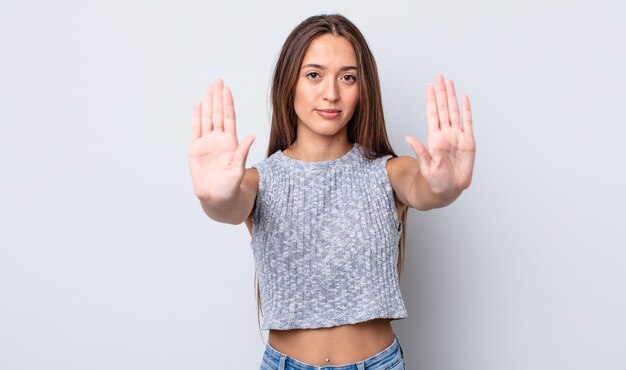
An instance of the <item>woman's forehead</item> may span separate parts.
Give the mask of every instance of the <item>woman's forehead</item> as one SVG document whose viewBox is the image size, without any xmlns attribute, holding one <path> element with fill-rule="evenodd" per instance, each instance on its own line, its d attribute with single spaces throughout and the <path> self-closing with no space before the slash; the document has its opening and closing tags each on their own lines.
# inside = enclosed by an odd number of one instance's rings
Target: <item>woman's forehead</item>
<svg viewBox="0 0 626 370">
<path fill-rule="evenodd" d="M 312 64 L 326 66 L 341 65 L 341 67 L 348 65 L 356 66 L 356 56 L 353 48 L 350 42 L 345 37 L 332 35 L 333 34 L 326 34 L 313 39 L 305 54 L 302 65 Z"/>
</svg>

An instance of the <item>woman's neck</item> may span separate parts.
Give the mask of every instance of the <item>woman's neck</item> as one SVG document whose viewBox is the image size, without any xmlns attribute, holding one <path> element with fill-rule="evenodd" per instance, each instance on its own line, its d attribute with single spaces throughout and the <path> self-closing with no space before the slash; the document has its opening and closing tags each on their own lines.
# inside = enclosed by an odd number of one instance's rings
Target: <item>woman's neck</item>
<svg viewBox="0 0 626 370">
<path fill-rule="evenodd" d="M 332 160 L 340 158 L 350 151 L 354 144 L 349 142 L 347 139 L 344 141 L 337 141 L 324 144 L 298 142 L 297 140 L 291 145 L 283 151 L 284 154 L 293 159 L 295 159 L 310 162 L 318 162 Z"/>
</svg>

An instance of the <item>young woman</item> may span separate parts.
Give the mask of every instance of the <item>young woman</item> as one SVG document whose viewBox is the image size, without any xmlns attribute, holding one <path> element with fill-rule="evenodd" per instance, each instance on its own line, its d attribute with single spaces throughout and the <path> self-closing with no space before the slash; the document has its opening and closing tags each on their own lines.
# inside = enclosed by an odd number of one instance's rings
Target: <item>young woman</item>
<svg viewBox="0 0 626 370">
<path fill-rule="evenodd" d="M 230 90 L 218 79 L 206 89 L 204 100 L 194 105 L 189 160 L 194 190 L 206 214 L 214 220 L 232 224 L 246 223 L 252 237 L 251 244 L 257 269 L 264 330 L 269 330 L 269 338 L 260 369 L 404 369 L 404 354 L 390 322 L 408 316 L 399 289 L 407 207 L 424 210 L 447 206 L 470 185 L 475 154 L 469 99 L 464 95 L 460 114 L 453 82 L 438 74 L 435 86 L 427 86 L 428 149 L 414 137 L 405 137 L 417 156 L 396 156 L 387 138 L 376 65 L 367 43 L 358 29 L 342 15 L 321 15 L 308 18 L 294 29 L 284 44 L 274 72 L 272 88 L 272 124 L 266 158 L 249 168 L 244 165 L 255 136 L 249 136 L 239 144 L 236 134 L 234 105 Z"/>
</svg>

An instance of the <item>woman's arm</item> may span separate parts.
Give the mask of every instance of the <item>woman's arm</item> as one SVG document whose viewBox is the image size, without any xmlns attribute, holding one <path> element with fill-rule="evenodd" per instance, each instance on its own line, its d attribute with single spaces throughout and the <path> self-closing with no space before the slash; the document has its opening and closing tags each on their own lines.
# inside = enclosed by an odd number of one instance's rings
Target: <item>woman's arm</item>
<svg viewBox="0 0 626 370">
<path fill-rule="evenodd" d="M 220 203 L 207 200 L 200 199 L 201 206 L 206 215 L 216 221 L 236 225 L 240 224 L 245 221 L 251 215 L 258 191 L 259 177 L 257 170 L 253 168 L 249 168 L 245 170 L 244 177 L 239 189 L 232 198 Z"/>
<path fill-rule="evenodd" d="M 464 95 L 462 100 L 463 114 L 462 119 L 459 111 L 454 85 L 451 80 L 445 81 L 442 75 L 436 75 L 436 87 L 428 85 L 426 98 L 428 129 L 428 149 L 416 139 L 407 135 L 405 140 L 413 147 L 418 159 L 404 156 L 390 159 L 387 167 L 391 182 L 399 200 L 410 207 L 421 210 L 443 207 L 453 202 L 471 183 L 476 148 L 473 132 L 471 110 L 468 97 Z"/>
<path fill-rule="evenodd" d="M 399 201 L 408 206 L 421 211 L 445 207 L 454 201 L 461 193 L 444 195 L 435 193 L 431 190 L 426 181 L 419 171 L 419 162 L 414 158 L 407 156 L 401 156 L 387 160 L 387 169 L 391 182 L 392 187 Z"/>
</svg>

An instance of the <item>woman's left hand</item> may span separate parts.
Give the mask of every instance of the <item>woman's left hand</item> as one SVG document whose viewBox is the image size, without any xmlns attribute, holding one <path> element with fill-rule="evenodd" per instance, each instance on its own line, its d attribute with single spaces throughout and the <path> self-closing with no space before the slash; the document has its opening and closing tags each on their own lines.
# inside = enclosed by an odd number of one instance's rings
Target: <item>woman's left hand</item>
<svg viewBox="0 0 626 370">
<path fill-rule="evenodd" d="M 421 173 L 433 193 L 444 198 L 454 198 L 471 184 L 475 154 L 475 142 L 473 134 L 471 112 L 468 95 L 463 95 L 462 100 L 462 119 L 460 114 L 453 82 L 449 80 L 445 81 L 440 73 L 436 78 L 436 86 L 427 85 L 426 103 L 428 130 L 428 149 L 416 139 L 407 135 L 405 139 L 414 150 L 417 155 Z"/>
</svg>

